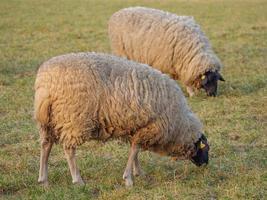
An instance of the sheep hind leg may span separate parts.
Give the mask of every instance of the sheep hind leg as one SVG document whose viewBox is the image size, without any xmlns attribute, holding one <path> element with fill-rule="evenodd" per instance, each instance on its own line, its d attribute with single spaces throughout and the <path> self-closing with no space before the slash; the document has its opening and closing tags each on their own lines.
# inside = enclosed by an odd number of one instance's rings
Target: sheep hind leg
<svg viewBox="0 0 267 200">
<path fill-rule="evenodd" d="M 136 176 L 140 176 L 144 175 L 144 172 L 141 168 L 138 158 L 139 148 L 136 154 L 136 157 L 134 158 L 133 169 L 133 175 Z"/>
<path fill-rule="evenodd" d="M 49 155 L 51 151 L 53 144 L 54 143 L 45 138 L 44 137 L 41 141 L 41 147 L 40 164 L 39 174 L 38 183 L 39 183 L 45 186 L 48 186 L 48 161 Z"/>
<path fill-rule="evenodd" d="M 129 154 L 127 165 L 124 172 L 123 177 L 123 178 L 125 181 L 125 183 L 126 187 L 130 187 L 133 186 L 132 173 L 133 165 L 137 156 L 139 149 L 137 146 L 138 145 L 132 144 L 131 147 Z"/>
<path fill-rule="evenodd" d="M 72 178 L 72 182 L 75 184 L 82 185 L 84 185 L 84 183 L 81 177 L 78 167 L 77 168 L 76 160 L 75 156 L 76 148 L 68 148 L 64 147 L 64 150 L 69 167 Z"/>
</svg>

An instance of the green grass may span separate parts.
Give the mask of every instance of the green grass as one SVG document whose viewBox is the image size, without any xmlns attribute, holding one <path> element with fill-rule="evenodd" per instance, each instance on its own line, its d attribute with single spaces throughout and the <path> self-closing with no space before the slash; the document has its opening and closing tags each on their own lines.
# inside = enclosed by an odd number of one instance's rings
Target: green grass
<svg viewBox="0 0 267 200">
<path fill-rule="evenodd" d="M 62 0 L 58 1 L 46 0 L 0 0 L 0 198 L 5 199 L 86 199 L 90 198 L 111 199 L 267 199 L 267 193 L 267 48 L 267 0 L 261 0 L 215 0 L 167 1 L 109 0 L 102 1 Z M 205 168 L 198 168 L 187 161 L 175 162 L 166 157 L 147 152 L 141 153 L 141 164 L 147 175 L 136 178 L 134 189 L 125 189 L 122 177 L 128 154 L 128 145 L 114 141 L 103 144 L 95 142 L 89 142 L 81 146 L 78 151 L 78 162 L 83 177 L 87 184 L 83 188 L 71 185 L 71 178 L 61 146 L 54 146 L 49 162 L 49 173 L 50 187 L 45 189 L 37 184 L 39 161 L 39 136 L 32 117 L 33 109 L 33 85 L 38 65 L 53 56 L 70 52 L 89 51 L 110 52 L 107 34 L 107 21 L 110 15 L 121 8 L 140 5 L 167 10 L 182 15 L 193 15 L 209 38 L 216 52 L 224 64 L 223 75 L 227 82 L 220 84 L 220 95 L 216 98 L 207 98 L 203 93 L 188 100 L 190 105 L 202 120 L 211 145 L 211 158 L 209 166 Z"/>
</svg>

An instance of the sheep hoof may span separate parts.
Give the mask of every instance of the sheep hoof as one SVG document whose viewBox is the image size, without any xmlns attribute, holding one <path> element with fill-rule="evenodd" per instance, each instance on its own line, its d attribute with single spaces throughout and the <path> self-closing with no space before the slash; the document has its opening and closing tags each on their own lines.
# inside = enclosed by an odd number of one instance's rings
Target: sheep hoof
<svg viewBox="0 0 267 200">
<path fill-rule="evenodd" d="M 73 181 L 73 184 L 78 185 L 80 186 L 85 185 L 84 181 L 81 179 L 80 179 L 76 181 Z"/>
<path fill-rule="evenodd" d="M 132 187 L 133 185 L 133 183 L 132 179 L 125 179 L 125 186 L 128 187 Z"/>
<path fill-rule="evenodd" d="M 194 96 L 194 93 L 190 94 L 189 95 L 190 98 Z"/>
<path fill-rule="evenodd" d="M 48 181 L 46 180 L 38 180 L 38 182 L 41 186 L 46 187 L 50 186 L 49 185 Z"/>
<path fill-rule="evenodd" d="M 125 186 L 128 187 L 132 187 L 133 186 L 133 182 L 131 176 L 128 176 L 130 175 L 125 173 L 123 174 L 123 178 L 125 181 Z"/>
<path fill-rule="evenodd" d="M 145 174 L 145 172 L 141 169 L 135 169 L 137 170 L 133 170 L 133 175 L 136 176 L 144 176 Z"/>
</svg>

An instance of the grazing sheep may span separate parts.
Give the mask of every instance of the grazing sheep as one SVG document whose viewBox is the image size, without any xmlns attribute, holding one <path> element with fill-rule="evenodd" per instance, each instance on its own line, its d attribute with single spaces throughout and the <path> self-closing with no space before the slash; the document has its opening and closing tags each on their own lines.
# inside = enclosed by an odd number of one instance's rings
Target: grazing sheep
<svg viewBox="0 0 267 200">
<path fill-rule="evenodd" d="M 128 187 L 133 184 L 131 173 L 133 168 L 134 175 L 139 175 L 141 171 L 137 156 L 139 149 L 148 150 L 181 159 L 189 159 L 199 166 L 208 162 L 208 153 L 209 147 L 206 139 L 202 132 L 202 125 L 198 119 L 188 107 L 184 96 L 176 82 L 160 72 L 145 65 L 107 54 L 93 53 L 73 53 L 52 58 L 40 66 L 35 83 L 35 118 L 40 129 L 41 149 L 39 178 L 37 182 L 48 185 L 47 167 L 48 159 L 53 143 L 62 143 L 74 183 L 83 184 L 75 159 L 75 148 L 88 140 L 100 140 L 105 141 L 109 139 L 121 138 L 131 143 L 131 150 L 123 177 Z"/>
<path fill-rule="evenodd" d="M 208 96 L 216 96 L 217 92 L 217 80 L 225 81 L 219 73 L 222 66 L 220 61 L 213 51 L 211 46 L 207 38 L 201 30 L 192 17 L 184 16 L 180 16 L 159 10 L 141 7 L 133 7 L 120 10 L 112 15 L 109 21 L 108 28 L 111 47 L 114 54 L 128 58 L 128 59 L 147 64 L 153 67 L 171 75 L 175 79 L 177 79 L 187 86 L 187 90 L 190 96 L 194 96 L 194 90 L 205 89 Z"/>
</svg>

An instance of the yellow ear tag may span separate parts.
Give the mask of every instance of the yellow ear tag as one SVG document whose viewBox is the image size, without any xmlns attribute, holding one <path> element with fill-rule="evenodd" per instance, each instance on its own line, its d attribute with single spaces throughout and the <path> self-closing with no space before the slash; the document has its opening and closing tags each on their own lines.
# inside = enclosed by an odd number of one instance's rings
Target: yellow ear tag
<svg viewBox="0 0 267 200">
<path fill-rule="evenodd" d="M 206 148 L 205 147 L 206 145 L 201 142 L 200 143 L 200 149 Z"/>
<path fill-rule="evenodd" d="M 202 75 L 201 78 L 201 80 L 204 80 L 205 79 L 205 75 Z"/>
</svg>

